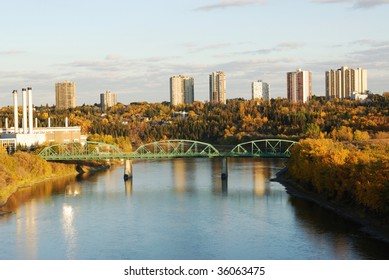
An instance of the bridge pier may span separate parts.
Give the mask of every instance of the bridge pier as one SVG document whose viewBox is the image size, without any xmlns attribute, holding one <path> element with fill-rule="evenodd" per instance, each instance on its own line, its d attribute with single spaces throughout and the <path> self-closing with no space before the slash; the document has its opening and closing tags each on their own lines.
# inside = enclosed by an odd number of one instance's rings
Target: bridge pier
<svg viewBox="0 0 389 280">
<path fill-rule="evenodd" d="M 221 176 L 222 180 L 227 180 L 228 178 L 228 164 L 227 159 L 228 158 L 224 157 L 222 159 L 222 171 Z"/>
<path fill-rule="evenodd" d="M 126 159 L 124 165 L 124 180 L 126 181 L 132 179 L 133 175 L 132 164 L 132 160 L 130 160 Z"/>
</svg>

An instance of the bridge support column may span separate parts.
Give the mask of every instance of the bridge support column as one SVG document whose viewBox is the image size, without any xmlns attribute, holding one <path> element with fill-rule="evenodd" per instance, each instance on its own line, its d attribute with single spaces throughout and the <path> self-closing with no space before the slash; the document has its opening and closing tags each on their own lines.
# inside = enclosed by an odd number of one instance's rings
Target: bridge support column
<svg viewBox="0 0 389 280">
<path fill-rule="evenodd" d="M 228 176 L 228 166 L 227 159 L 228 158 L 224 157 L 222 159 L 222 171 L 221 176 L 222 180 L 227 180 Z"/>
<path fill-rule="evenodd" d="M 124 167 L 124 180 L 127 181 L 127 180 L 132 179 L 133 175 L 132 166 L 132 160 L 125 160 Z"/>
</svg>

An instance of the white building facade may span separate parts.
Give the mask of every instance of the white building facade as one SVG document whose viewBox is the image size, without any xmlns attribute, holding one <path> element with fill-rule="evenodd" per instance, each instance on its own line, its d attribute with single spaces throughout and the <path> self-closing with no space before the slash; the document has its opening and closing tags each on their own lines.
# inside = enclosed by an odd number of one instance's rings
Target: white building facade
<svg viewBox="0 0 389 280">
<path fill-rule="evenodd" d="M 170 101 L 172 106 L 183 104 L 190 104 L 194 102 L 194 81 L 193 77 L 188 76 L 178 75 L 179 76 L 174 76 L 170 77 Z"/>
<path fill-rule="evenodd" d="M 332 70 L 326 71 L 325 75 L 326 83 L 326 99 L 332 99 L 336 98 L 341 99 L 348 99 L 352 98 L 353 93 L 364 94 L 367 92 L 367 70 L 360 68 L 354 69 L 344 66 L 337 70 Z"/>
<path fill-rule="evenodd" d="M 261 81 L 263 80 L 260 80 L 252 82 L 252 99 L 262 99 L 266 101 L 269 101 L 270 99 L 270 86 L 268 83 Z"/>
</svg>

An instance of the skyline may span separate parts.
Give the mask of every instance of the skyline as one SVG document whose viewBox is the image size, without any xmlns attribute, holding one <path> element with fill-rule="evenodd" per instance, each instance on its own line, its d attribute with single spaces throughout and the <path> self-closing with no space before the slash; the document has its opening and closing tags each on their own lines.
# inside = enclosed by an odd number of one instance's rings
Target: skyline
<svg viewBox="0 0 389 280">
<path fill-rule="evenodd" d="M 0 107 L 12 105 L 12 91 L 31 86 L 34 90 L 35 105 L 46 104 L 55 104 L 55 83 L 67 80 L 77 82 L 77 105 L 98 103 L 100 93 L 110 90 L 117 93 L 118 102 L 127 103 L 138 101 L 156 102 L 169 101 L 169 77 L 176 75 L 188 75 L 193 77 L 195 82 L 195 100 L 205 101 L 209 100 L 208 76 L 211 72 L 224 71 L 226 75 L 226 99 L 239 98 L 251 99 L 251 81 L 264 80 L 272 86 L 272 98 L 281 97 L 286 98 L 286 73 L 300 68 L 312 72 L 312 95 L 325 96 L 325 71 L 346 66 L 368 70 L 368 89 L 379 94 L 389 89 L 389 36 L 383 27 L 387 25 L 386 15 L 389 11 L 389 0 L 366 1 L 340 0 L 301 0 L 290 2 L 283 0 L 197 0 L 185 2 L 174 0 L 163 1 L 149 0 L 140 2 L 115 0 L 108 1 L 102 0 L 94 1 L 92 6 L 87 0 L 51 1 L 38 0 L 34 1 L 17 0 L 3 3 L 0 19 L 2 43 L 0 47 Z"/>
</svg>

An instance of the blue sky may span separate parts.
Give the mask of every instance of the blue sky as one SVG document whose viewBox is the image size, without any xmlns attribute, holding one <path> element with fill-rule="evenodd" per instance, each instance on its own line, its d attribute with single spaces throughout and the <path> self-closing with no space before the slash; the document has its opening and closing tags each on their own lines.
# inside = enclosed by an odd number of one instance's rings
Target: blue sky
<svg viewBox="0 0 389 280">
<path fill-rule="evenodd" d="M 169 77 L 180 74 L 193 76 L 195 80 L 195 100 L 208 101 L 208 75 L 214 71 L 225 71 L 227 80 L 227 98 L 251 98 L 251 82 L 260 79 L 270 83 L 272 97 L 286 97 L 286 72 L 300 69 L 313 71 L 313 94 L 325 95 L 324 72 L 344 65 L 354 68 L 361 67 L 368 70 L 368 88 L 377 94 L 389 90 L 389 0 L 213 0 L 166 0 L 162 1 L 152 0 L 133 1 L 117 0 L 45 0 L 13 0 L 0 3 L 0 107 L 12 104 L 12 90 L 30 86 L 34 89 L 34 104 L 55 104 L 55 83 L 66 80 L 77 82 L 77 105 L 99 103 L 99 93 L 109 90 L 118 94 L 118 101 L 126 104 L 136 101 L 158 102 L 169 101 Z"/>
</svg>

